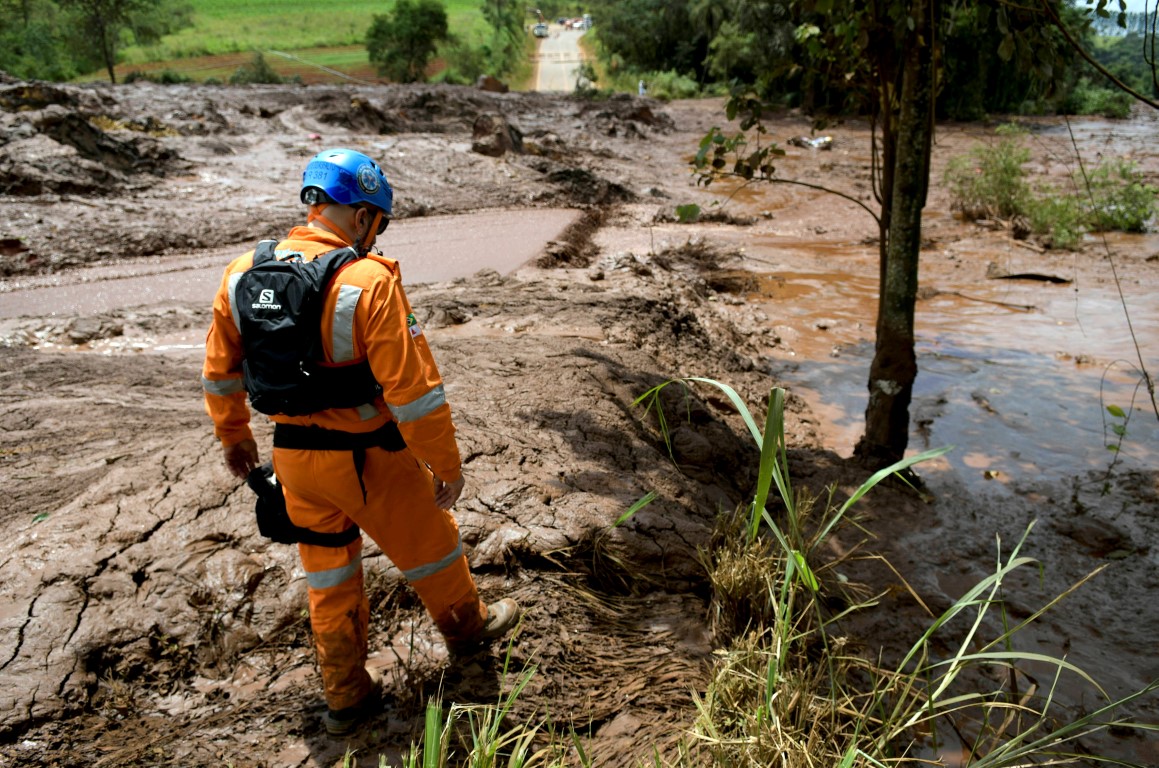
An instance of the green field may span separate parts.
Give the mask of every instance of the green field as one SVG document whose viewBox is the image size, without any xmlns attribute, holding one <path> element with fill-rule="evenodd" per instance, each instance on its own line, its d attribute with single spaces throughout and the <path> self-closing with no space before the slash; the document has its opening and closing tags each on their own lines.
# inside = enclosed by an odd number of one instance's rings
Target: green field
<svg viewBox="0 0 1159 768">
<path fill-rule="evenodd" d="M 280 74 L 288 76 L 322 72 L 319 68 L 293 62 L 270 52 L 278 51 L 292 54 L 312 64 L 339 70 L 360 77 L 369 77 L 372 73 L 363 43 L 374 16 L 388 13 L 394 3 L 358 1 L 327 5 L 299 0 L 236 1 L 232 0 L 192 0 L 193 26 L 165 37 L 156 45 L 127 47 L 121 52 L 118 76 L 137 69 L 145 72 L 167 70 L 200 80 L 212 77 L 223 80 L 256 51 L 263 51 L 268 63 Z M 478 0 L 445 0 L 449 25 L 454 34 L 465 40 L 481 40 L 487 29 Z"/>
</svg>

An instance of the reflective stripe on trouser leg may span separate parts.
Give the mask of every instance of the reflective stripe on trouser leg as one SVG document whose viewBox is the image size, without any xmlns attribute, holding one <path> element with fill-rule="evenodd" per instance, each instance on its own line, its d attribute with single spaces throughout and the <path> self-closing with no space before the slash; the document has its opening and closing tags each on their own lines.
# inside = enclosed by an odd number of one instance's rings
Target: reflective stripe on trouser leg
<svg viewBox="0 0 1159 768">
<path fill-rule="evenodd" d="M 440 630 L 450 640 L 466 640 L 476 635 L 482 628 L 486 614 L 461 546 L 457 524 L 450 512 L 438 508 L 435 504 L 432 475 L 408 451 L 392 452 L 369 450 L 364 472 L 368 502 L 365 509 L 351 516 L 405 575 Z"/>
<path fill-rule="evenodd" d="M 307 575 L 311 625 L 328 707 L 334 711 L 358 705 L 370 689 L 371 681 L 365 667 L 367 656 L 367 633 L 369 609 L 365 593 L 360 551 L 362 543 L 360 538 L 343 549 L 303 545 L 298 546 Z M 334 555 L 342 555 L 347 564 L 336 565 Z M 318 565 L 333 566 L 314 571 Z"/>
</svg>

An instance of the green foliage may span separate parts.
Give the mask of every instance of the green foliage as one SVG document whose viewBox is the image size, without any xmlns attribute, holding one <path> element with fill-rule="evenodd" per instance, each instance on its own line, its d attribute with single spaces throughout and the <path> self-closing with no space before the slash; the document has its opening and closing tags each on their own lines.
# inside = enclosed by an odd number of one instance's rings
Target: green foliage
<svg viewBox="0 0 1159 768">
<path fill-rule="evenodd" d="M 190 23 L 189 5 L 176 0 L 24 0 L 17 2 L 0 0 L 0 68 L 24 79 L 60 80 L 69 79 L 84 71 L 103 68 L 109 77 L 124 45 L 140 42 L 151 42 Z"/>
<path fill-rule="evenodd" d="M 59 14 L 54 11 L 24 24 L 15 17 L 0 20 L 0 69 L 20 78 L 30 80 L 65 80 L 75 76 L 79 70 L 77 63 L 69 53 L 69 48 L 60 32 Z"/>
<path fill-rule="evenodd" d="M 998 129 L 999 140 L 993 144 L 976 146 L 967 155 L 951 158 L 944 177 L 951 191 L 953 208 L 962 212 L 966 219 L 1026 217 L 1032 232 L 1047 239 L 1052 247 L 1071 249 L 1080 244 L 1084 231 L 1110 231 L 1143 232 L 1155 212 L 1157 189 L 1145 183 L 1135 164 L 1117 158 L 1111 159 L 1094 168 L 1086 179 L 1077 174 L 1068 189 L 1060 190 L 1046 184 L 1030 185 L 1022 166 L 1029 158 L 1029 152 L 1023 145 L 1024 131 L 1014 126 L 1003 126 Z"/>
<path fill-rule="evenodd" d="M 483 17 L 490 27 L 490 33 L 482 46 L 488 74 L 498 77 L 509 77 L 527 69 L 527 59 L 535 46 L 534 39 L 524 30 L 524 22 L 527 17 L 527 7 L 513 0 L 482 0 L 481 7 Z"/>
<path fill-rule="evenodd" d="M 399 0 L 388 15 L 375 15 L 366 39 L 369 57 L 379 73 L 397 82 L 414 82 L 424 80 L 427 67 L 436 52 L 439 43 L 449 38 L 447 15 L 443 4 L 437 0 Z"/>
<path fill-rule="evenodd" d="M 1072 194 L 1057 194 L 1053 189 L 1040 187 L 1026 197 L 1021 213 L 1025 215 L 1030 225 L 1031 231 L 1047 240 L 1052 247 L 1070 250 L 1076 248 L 1081 241 L 1084 230 L 1084 211 L 1079 199 Z"/>
<path fill-rule="evenodd" d="M 282 83 L 283 79 L 270 66 L 260 51 L 255 51 L 250 62 L 239 67 L 235 71 L 229 78 L 229 83 L 234 85 L 247 84 L 275 84 Z"/>
<path fill-rule="evenodd" d="M 696 204 L 686 204 L 677 206 L 676 207 L 677 218 L 680 223 L 694 223 L 699 220 L 702 211 L 700 206 Z"/>
<path fill-rule="evenodd" d="M 695 80 L 674 70 L 659 72 L 649 72 L 641 74 L 639 78 L 645 81 L 648 95 L 663 101 L 692 98 L 700 94 L 700 86 Z"/>
<path fill-rule="evenodd" d="M 126 84 L 140 81 L 144 81 L 167 85 L 186 83 L 191 82 L 191 78 L 169 69 L 166 69 L 159 72 L 151 73 L 143 72 L 135 70 L 128 73 L 123 79 Z"/>
<path fill-rule="evenodd" d="M 593 3 L 593 12 L 604 57 L 618 57 L 630 72 L 695 72 L 695 79 L 702 79 L 706 71 L 704 64 L 710 40 L 708 30 L 692 21 L 692 5 L 705 3 L 686 0 L 599 0 Z"/>
<path fill-rule="evenodd" d="M 1065 114 L 1086 115 L 1099 115 L 1110 118 L 1121 119 L 1128 118 L 1134 101 L 1133 97 L 1119 89 L 1095 85 L 1089 77 L 1083 77 L 1078 81 L 1061 106 L 1060 111 Z"/>
<path fill-rule="evenodd" d="M 574 95 L 589 99 L 598 97 L 600 93 L 596 84 L 598 76 L 594 67 L 591 63 L 585 61 L 578 67 Z"/>
<path fill-rule="evenodd" d="M 1143 232 L 1155 212 L 1157 188 L 1145 183 L 1135 164 L 1120 158 L 1114 158 L 1093 169 L 1089 177 L 1090 191 L 1092 200 L 1089 224 L 1093 231 L 1110 231 Z"/>
<path fill-rule="evenodd" d="M 1145 35 L 1146 29 L 1139 26 L 1139 31 L 1130 33 L 1121 37 L 1109 37 L 1097 38 L 1091 48 L 1091 52 L 1095 59 L 1109 71 L 1126 84 L 1138 92 L 1153 97 L 1159 97 L 1159 89 L 1147 60 L 1148 39 Z M 1129 14 L 1128 17 L 1142 17 L 1142 14 Z"/>
<path fill-rule="evenodd" d="M 1014 126 L 1007 125 L 999 128 L 999 141 L 992 145 L 975 147 L 967 156 L 950 159 L 945 179 L 951 190 L 955 208 L 963 211 L 969 219 L 996 217 L 1008 218 L 1024 212 L 1029 191 L 1022 167 L 1030 158 L 1029 150 L 1023 146 L 1024 132 Z"/>
<path fill-rule="evenodd" d="M 60 7 L 70 14 L 71 20 L 66 32 L 73 55 L 80 62 L 99 62 L 105 69 L 111 81 L 115 81 L 115 66 L 124 40 L 131 39 L 140 43 L 149 44 L 189 23 L 190 13 L 187 4 L 165 0 L 58 0 Z"/>
<path fill-rule="evenodd" d="M 474 85 L 480 75 L 488 74 L 487 51 L 481 46 L 475 45 L 457 36 L 452 36 L 450 40 L 440 46 L 438 54 L 448 65 L 433 77 L 433 81 L 461 85 Z"/>
</svg>

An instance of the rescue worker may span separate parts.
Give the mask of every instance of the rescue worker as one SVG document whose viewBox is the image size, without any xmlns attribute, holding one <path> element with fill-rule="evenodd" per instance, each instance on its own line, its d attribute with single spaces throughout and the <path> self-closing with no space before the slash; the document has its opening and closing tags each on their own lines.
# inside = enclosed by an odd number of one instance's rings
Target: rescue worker
<svg viewBox="0 0 1159 768">
<path fill-rule="evenodd" d="M 390 221 L 393 192 L 382 170 L 368 155 L 339 148 L 318 153 L 306 166 L 299 198 L 309 207 L 306 225 L 293 228 L 274 250 L 277 259 L 299 255 L 306 261 L 336 249 L 353 245 L 363 257 L 340 270 L 327 292 L 321 327 L 326 363 L 367 361 L 382 395 L 358 408 L 329 408 L 304 416 L 274 415 L 273 468 L 283 488 L 287 510 L 294 524 L 323 534 L 346 531 L 357 525 L 377 543 L 417 592 L 453 652 L 503 635 L 518 619 L 518 607 L 509 597 L 487 606 L 480 599 L 450 509 L 463 492 L 464 480 L 449 407 L 432 353 L 404 293 L 397 261 L 369 252 Z M 363 584 L 361 535 L 345 546 L 297 545 L 307 578 L 311 623 L 328 709 L 322 720 L 330 735 L 345 735 L 380 702 L 381 676 L 366 669 L 369 606 Z M 233 475 L 243 479 L 260 464 L 243 381 L 243 345 L 230 297 L 240 275 L 253 264 L 253 250 L 230 262 L 215 298 L 203 372 L 205 404 L 223 448 L 225 464 Z"/>
</svg>

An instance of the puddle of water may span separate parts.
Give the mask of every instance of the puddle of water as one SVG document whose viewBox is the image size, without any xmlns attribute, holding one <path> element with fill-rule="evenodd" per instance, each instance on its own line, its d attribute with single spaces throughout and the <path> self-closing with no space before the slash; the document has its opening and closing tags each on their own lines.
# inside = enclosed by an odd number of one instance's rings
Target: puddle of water
<svg viewBox="0 0 1159 768">
<path fill-rule="evenodd" d="M 996 488 L 1020 478 L 1062 477 L 1107 467 L 1114 456 L 1106 446 L 1117 441 L 1106 405 L 1118 405 L 1131 416 L 1119 455 L 1122 468 L 1151 468 L 1159 464 L 1159 427 L 1133 365 L 1136 355 L 1114 284 L 1073 287 L 1026 281 L 987 280 L 972 284 L 939 286 L 943 292 L 916 305 L 918 372 L 911 409 L 911 448 L 915 451 L 951 444 L 957 449 L 946 456 L 944 465 L 970 486 Z M 762 273 L 759 293 L 749 297 L 780 327 L 784 348 L 771 350 L 774 377 L 803 396 L 818 415 L 827 446 L 848 457 L 861 433 L 867 399 L 866 379 L 872 357 L 878 281 L 861 270 L 868 255 L 852 261 L 857 274 L 835 271 Z M 1159 360 L 1159 305 L 1142 286 L 1125 286 L 1131 319 L 1145 361 Z M 749 246 L 753 255 L 776 258 L 756 241 Z M 995 304 L 1034 306 L 1031 311 Z"/>
</svg>

